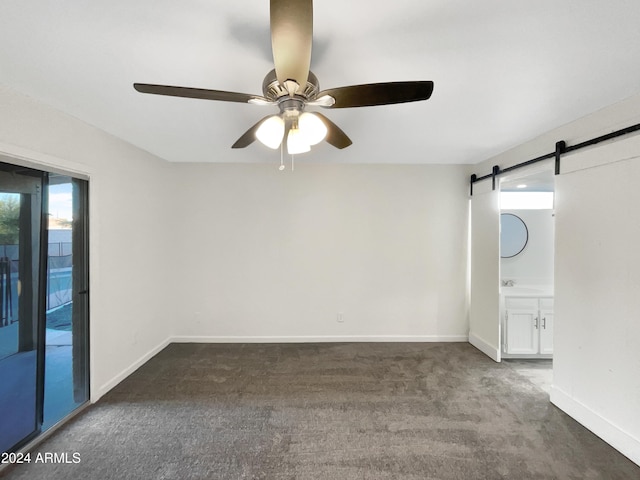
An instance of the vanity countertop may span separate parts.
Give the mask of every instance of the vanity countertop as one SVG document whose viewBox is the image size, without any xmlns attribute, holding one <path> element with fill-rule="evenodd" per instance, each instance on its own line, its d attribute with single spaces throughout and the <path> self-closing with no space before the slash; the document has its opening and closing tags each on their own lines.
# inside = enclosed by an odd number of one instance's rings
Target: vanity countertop
<svg viewBox="0 0 640 480">
<path fill-rule="evenodd" d="M 500 289 L 500 293 L 505 296 L 533 297 L 552 297 L 554 294 L 554 290 L 552 286 L 501 286 Z"/>
</svg>

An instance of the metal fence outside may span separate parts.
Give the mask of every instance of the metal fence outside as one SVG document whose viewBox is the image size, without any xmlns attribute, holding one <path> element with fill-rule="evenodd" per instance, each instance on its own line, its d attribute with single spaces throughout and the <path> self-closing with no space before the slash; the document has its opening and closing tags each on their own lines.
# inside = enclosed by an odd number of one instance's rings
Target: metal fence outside
<svg viewBox="0 0 640 480">
<path fill-rule="evenodd" d="M 48 244 L 47 284 L 46 309 L 49 311 L 72 302 L 72 269 L 73 263 L 71 242 L 54 242 Z M 19 258 L 19 245 L 15 244 L 0 245 L 0 257 L 4 262 L 0 271 L 0 295 L 2 299 L 0 303 L 0 327 L 8 325 L 18 320 L 18 290 Z"/>
</svg>

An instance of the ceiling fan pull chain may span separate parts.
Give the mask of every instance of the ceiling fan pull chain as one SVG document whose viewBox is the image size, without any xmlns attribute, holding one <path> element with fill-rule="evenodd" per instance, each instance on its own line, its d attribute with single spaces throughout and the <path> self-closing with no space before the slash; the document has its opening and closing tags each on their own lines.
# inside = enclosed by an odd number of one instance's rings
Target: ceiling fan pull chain
<svg viewBox="0 0 640 480">
<path fill-rule="evenodd" d="M 284 142 L 282 142 L 280 146 L 280 163 L 279 170 L 282 171 L 285 169 L 283 153 L 284 147 Z"/>
</svg>

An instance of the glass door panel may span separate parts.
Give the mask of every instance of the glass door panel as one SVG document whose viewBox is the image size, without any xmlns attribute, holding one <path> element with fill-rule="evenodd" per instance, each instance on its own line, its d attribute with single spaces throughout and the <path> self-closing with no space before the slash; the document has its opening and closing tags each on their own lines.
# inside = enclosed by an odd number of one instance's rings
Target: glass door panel
<svg viewBox="0 0 640 480">
<path fill-rule="evenodd" d="M 41 389 L 42 354 L 39 315 L 41 249 L 43 194 L 46 178 L 42 172 L 0 163 L 0 426 L 0 451 L 7 451 L 26 441 L 38 433 L 40 424 L 39 420 L 42 404 L 39 400 Z"/>
<path fill-rule="evenodd" d="M 88 294 L 86 232 L 86 216 L 87 182 L 67 176 L 50 174 L 48 190 L 48 248 L 46 320 L 45 375 L 43 429 L 47 429 L 62 419 L 80 405 L 88 400 L 87 340 Z"/>
</svg>

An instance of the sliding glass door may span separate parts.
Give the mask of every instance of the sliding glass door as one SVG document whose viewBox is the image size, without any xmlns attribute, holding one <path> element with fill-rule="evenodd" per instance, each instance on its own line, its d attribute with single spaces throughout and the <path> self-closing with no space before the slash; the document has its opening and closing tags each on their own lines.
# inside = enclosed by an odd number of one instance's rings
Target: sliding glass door
<svg viewBox="0 0 640 480">
<path fill-rule="evenodd" d="M 0 162 L 0 452 L 15 450 L 65 417 L 88 399 L 88 287 L 87 236 L 87 181 Z"/>
</svg>

